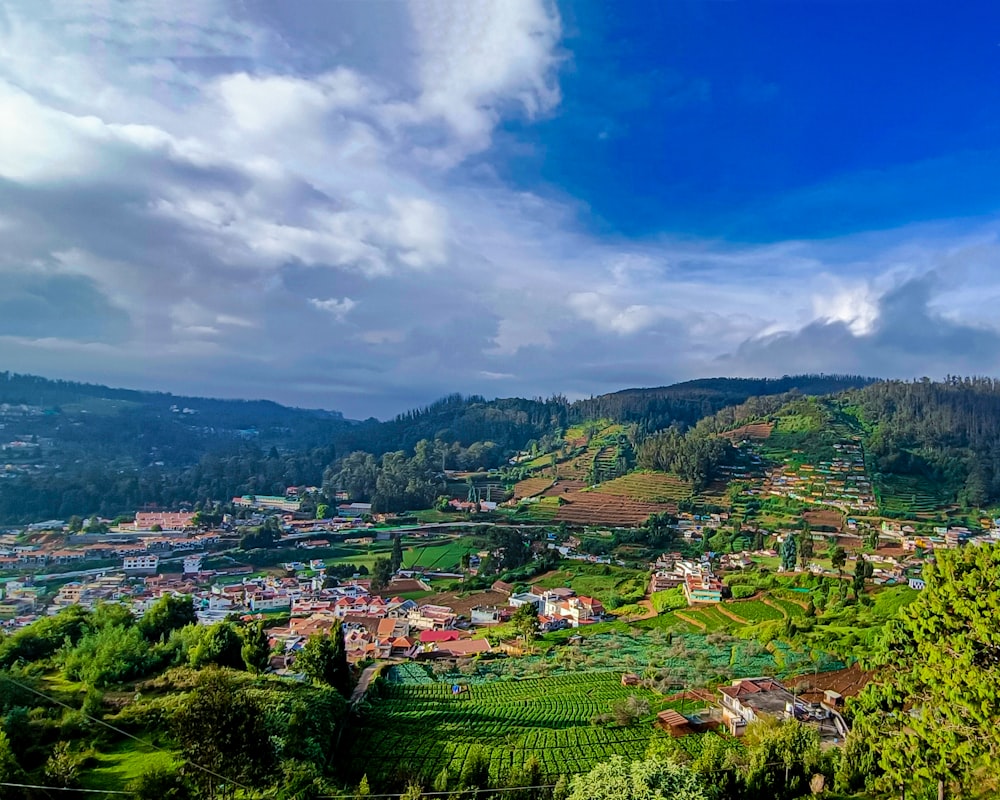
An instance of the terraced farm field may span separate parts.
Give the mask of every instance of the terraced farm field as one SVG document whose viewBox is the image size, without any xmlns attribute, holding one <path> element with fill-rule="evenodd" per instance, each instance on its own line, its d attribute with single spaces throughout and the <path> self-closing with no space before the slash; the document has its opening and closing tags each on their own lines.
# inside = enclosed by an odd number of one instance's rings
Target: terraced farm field
<svg viewBox="0 0 1000 800">
<path fill-rule="evenodd" d="M 768 439 L 773 431 L 774 427 L 774 422 L 766 422 L 764 423 L 756 423 L 745 425 L 727 432 L 722 433 L 721 436 L 728 438 L 735 442 L 743 441 L 747 439 L 762 440 Z"/>
<path fill-rule="evenodd" d="M 750 624 L 766 621 L 771 621 L 783 619 L 785 615 L 780 610 L 766 604 L 759 600 L 747 600 L 733 603 L 727 603 L 724 607 L 728 612 L 737 616 Z"/>
<path fill-rule="evenodd" d="M 560 506 L 556 497 L 544 497 L 536 502 L 532 503 L 528 506 L 527 516 L 532 520 L 547 522 L 553 520 L 560 510 Z"/>
<path fill-rule="evenodd" d="M 616 479 L 606 482 L 600 486 L 600 493 L 626 497 L 636 500 L 653 503 L 675 502 L 690 497 L 692 492 L 692 485 L 676 476 L 661 472 L 634 472 Z"/>
<path fill-rule="evenodd" d="M 564 495 L 565 503 L 559 506 L 554 518 L 558 522 L 597 525 L 638 525 L 645 521 L 651 514 L 666 512 L 676 513 L 676 504 L 642 502 L 625 497 L 597 492 L 576 492 Z"/>
<path fill-rule="evenodd" d="M 552 485 L 552 479 L 548 477 L 537 477 L 525 479 L 519 482 L 513 487 L 513 495 L 515 499 L 521 499 L 527 497 L 533 497 L 542 493 Z"/>
<path fill-rule="evenodd" d="M 352 746 L 352 762 L 378 786 L 399 785 L 413 778 L 427 786 L 445 767 L 457 779 L 471 751 L 480 748 L 489 761 L 491 780 L 496 781 L 534 756 L 548 776 L 584 772 L 614 754 L 630 755 L 643 752 L 654 731 L 649 719 L 627 727 L 594 726 L 590 721 L 595 715 L 609 713 L 616 702 L 635 695 L 650 702 L 650 717 L 669 705 L 663 697 L 641 687 L 621 687 L 620 673 L 574 673 L 554 677 L 500 681 L 470 686 L 459 694 L 453 694 L 451 681 L 436 683 L 423 678 L 403 684 L 387 683 L 364 714 Z"/>
<path fill-rule="evenodd" d="M 930 513 L 946 505 L 945 499 L 936 493 L 932 484 L 927 480 L 914 476 L 892 475 L 883 475 L 875 481 L 881 509 L 886 512 L 905 513 Z"/>
</svg>

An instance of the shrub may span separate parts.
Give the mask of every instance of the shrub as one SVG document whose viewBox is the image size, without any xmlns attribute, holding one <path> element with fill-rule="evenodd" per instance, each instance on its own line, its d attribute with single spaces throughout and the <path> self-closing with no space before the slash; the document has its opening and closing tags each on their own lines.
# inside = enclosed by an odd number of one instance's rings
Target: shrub
<svg viewBox="0 0 1000 800">
<path fill-rule="evenodd" d="M 753 596 L 756 590 L 753 586 L 741 585 L 736 585 L 731 588 L 733 599 L 744 599 Z"/>
</svg>

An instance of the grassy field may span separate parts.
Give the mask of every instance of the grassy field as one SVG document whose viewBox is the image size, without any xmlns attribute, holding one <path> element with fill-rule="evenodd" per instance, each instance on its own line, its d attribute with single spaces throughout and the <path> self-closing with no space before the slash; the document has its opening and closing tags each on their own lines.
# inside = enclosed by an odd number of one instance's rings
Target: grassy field
<svg viewBox="0 0 1000 800">
<path fill-rule="evenodd" d="M 467 538 L 428 543 L 412 539 L 408 542 L 404 537 L 403 560 L 404 567 L 422 566 L 445 570 L 450 570 L 458 567 L 463 553 L 474 550 L 471 539 Z M 387 542 L 378 542 L 373 545 L 341 548 L 342 554 L 334 558 L 323 559 L 328 565 L 353 564 L 372 569 L 376 558 L 389 556 L 392 546 Z M 297 558 L 310 558 L 307 550 Z"/>
<path fill-rule="evenodd" d="M 638 592 L 641 598 L 647 582 L 647 572 L 606 565 L 579 563 L 549 574 L 535 582 L 540 586 L 548 589 L 564 587 L 572 588 L 578 595 L 595 597 L 604 600 L 612 595 L 624 596 Z"/>
<path fill-rule="evenodd" d="M 156 767 L 169 769 L 178 765 L 180 759 L 172 753 L 155 750 L 132 741 L 118 744 L 113 749 L 93 754 L 93 761 L 81 775 L 81 788 L 108 791 L 122 791 L 142 774 Z"/>
</svg>

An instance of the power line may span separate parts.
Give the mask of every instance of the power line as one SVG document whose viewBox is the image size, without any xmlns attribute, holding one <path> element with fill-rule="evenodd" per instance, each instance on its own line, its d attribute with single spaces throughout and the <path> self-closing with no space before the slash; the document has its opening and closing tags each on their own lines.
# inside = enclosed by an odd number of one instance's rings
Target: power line
<svg viewBox="0 0 1000 800">
<path fill-rule="evenodd" d="M 89 714 L 81 709 L 77 709 L 44 692 L 40 691 L 13 678 L 8 673 L 0 673 L 4 678 L 20 688 L 34 694 L 68 710 L 80 713 L 87 719 L 119 734 L 157 751 L 172 755 L 171 751 L 167 750 Z M 255 790 L 233 779 L 220 774 L 191 760 L 186 760 L 188 764 L 204 773 L 224 782 L 233 784 L 251 794 Z"/>
<path fill-rule="evenodd" d="M 7 782 L 0 782 L 0 786 L 9 787 L 39 789 L 54 791 L 64 791 L 88 793 L 130 795 L 131 793 L 126 791 L 116 790 L 82 788 L 49 786 L 30 784 Z"/>
</svg>

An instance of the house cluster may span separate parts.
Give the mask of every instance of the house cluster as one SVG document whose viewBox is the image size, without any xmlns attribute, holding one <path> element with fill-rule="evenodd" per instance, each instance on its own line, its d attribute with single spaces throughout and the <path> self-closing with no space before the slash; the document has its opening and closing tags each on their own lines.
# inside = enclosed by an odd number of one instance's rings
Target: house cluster
<svg viewBox="0 0 1000 800">
<path fill-rule="evenodd" d="M 491 648 L 486 639 L 471 639 L 469 633 L 455 628 L 458 618 L 451 608 L 434 605 L 420 605 L 414 601 L 397 596 L 386 599 L 369 593 L 367 582 L 358 581 L 334 588 L 322 590 L 309 599 L 300 599 L 292 602 L 290 622 L 286 627 L 271 629 L 272 646 L 282 652 L 273 666 L 279 669 L 287 669 L 311 635 L 329 633 L 338 622 L 342 623 L 348 659 L 353 662 L 372 659 L 464 657 L 489 652 Z"/>
<path fill-rule="evenodd" d="M 512 594 L 507 604 L 514 609 L 526 604 L 532 604 L 538 613 L 540 629 L 544 632 L 590 624 L 601 621 L 607 612 L 598 599 L 586 596 L 577 596 L 574 590 L 567 588 L 544 589 L 534 585 L 530 592 Z"/>
<path fill-rule="evenodd" d="M 968 544 L 984 544 L 1000 542 L 1000 525 L 998 520 L 987 520 L 986 531 L 974 531 L 964 526 L 935 526 L 928 532 L 919 532 L 912 524 L 888 521 L 883 521 L 881 530 L 884 535 L 899 542 L 905 552 L 928 551 L 943 549 L 955 549 Z"/>
<path fill-rule="evenodd" d="M 843 697 L 834 691 L 826 691 L 821 702 L 809 702 L 797 696 L 772 677 L 759 677 L 734 680 L 731 685 L 720 687 L 722 714 L 722 721 L 732 735 L 741 737 L 750 723 L 763 719 L 789 720 L 793 719 L 816 728 L 823 742 L 841 743 L 846 737 L 849 729 L 840 712 L 843 705 Z"/>
<path fill-rule="evenodd" d="M 287 495 L 282 496 L 272 495 L 244 495 L 237 497 L 233 497 L 231 502 L 234 507 L 249 508 L 274 511 L 295 512 L 301 508 L 301 502 L 296 494 L 291 496 Z"/>
<path fill-rule="evenodd" d="M 829 460 L 820 461 L 815 464 L 786 464 L 767 473 L 763 488 L 765 494 L 787 497 L 811 504 L 832 506 L 846 512 L 869 512 L 877 509 L 877 502 L 874 496 L 871 480 L 866 473 L 862 448 L 858 442 L 846 441 L 832 445 L 837 455 Z"/>
<path fill-rule="evenodd" d="M 154 532 L 132 528 L 124 532 L 103 534 L 72 534 L 61 541 L 50 538 L 37 543 L 0 542 L 0 570 L 18 570 L 106 561 L 122 560 L 122 568 L 133 574 L 144 574 L 155 572 L 160 558 L 187 552 L 204 550 L 218 544 L 222 536 L 220 532 L 193 533 L 191 529 L 183 530 L 164 527 L 163 531 Z"/>
<path fill-rule="evenodd" d="M 0 590 L 0 616 L 4 628 L 17 628 L 25 626 L 38 619 L 40 606 L 39 597 L 41 591 L 38 587 L 19 581 L 7 581 Z"/>
<path fill-rule="evenodd" d="M 685 512 L 679 514 L 676 526 L 681 536 L 687 541 L 699 540 L 713 533 L 730 518 L 728 513 L 716 513 L 700 515 Z"/>
<path fill-rule="evenodd" d="M 157 528 L 166 531 L 185 531 L 196 527 L 194 522 L 196 514 L 192 512 L 170 512 L 157 511 L 153 512 L 138 512 L 132 524 L 128 526 L 136 530 L 148 531 Z"/>
<path fill-rule="evenodd" d="M 723 586 L 722 582 L 714 573 L 708 560 L 697 562 L 682 558 L 681 554 L 675 552 L 662 555 L 652 565 L 652 573 L 650 581 L 650 593 L 681 587 L 690 606 L 699 603 L 721 603 Z"/>
</svg>

